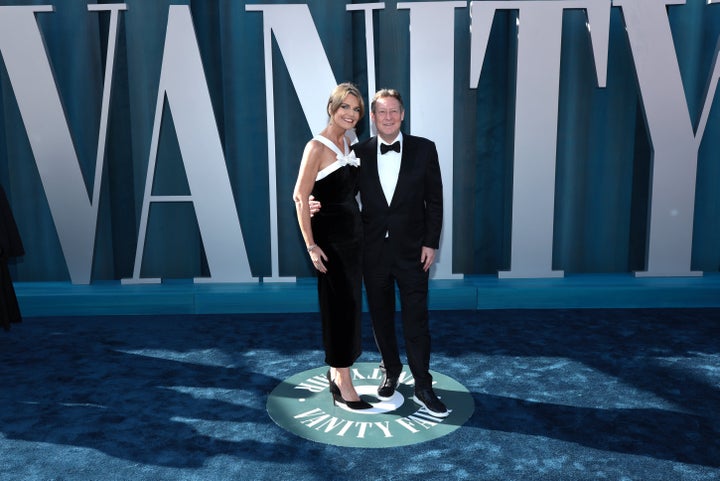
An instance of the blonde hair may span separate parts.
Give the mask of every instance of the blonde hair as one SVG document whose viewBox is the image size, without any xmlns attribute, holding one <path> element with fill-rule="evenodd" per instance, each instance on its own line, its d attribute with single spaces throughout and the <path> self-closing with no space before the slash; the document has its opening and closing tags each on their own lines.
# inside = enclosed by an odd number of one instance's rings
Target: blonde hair
<svg viewBox="0 0 720 481">
<path fill-rule="evenodd" d="M 360 114 L 360 118 L 364 117 L 365 111 L 364 102 L 360 91 L 357 86 L 349 82 L 345 82 L 336 86 L 333 90 L 329 98 L 327 107 L 328 113 L 331 116 L 335 114 L 345 100 L 348 95 L 353 95 L 359 100 Z"/>
</svg>

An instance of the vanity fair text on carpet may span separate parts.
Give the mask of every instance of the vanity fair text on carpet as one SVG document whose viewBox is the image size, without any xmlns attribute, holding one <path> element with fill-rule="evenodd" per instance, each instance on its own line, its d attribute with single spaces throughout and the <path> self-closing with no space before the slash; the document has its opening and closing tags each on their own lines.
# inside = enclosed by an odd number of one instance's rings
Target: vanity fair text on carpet
<svg viewBox="0 0 720 481">
<path fill-rule="evenodd" d="M 332 415 L 320 408 L 314 408 L 293 416 L 297 421 L 308 428 L 317 430 L 328 434 L 342 437 L 347 436 L 359 438 L 365 438 L 369 431 L 375 429 L 380 431 L 385 438 L 391 438 L 399 434 L 396 430 L 401 429 L 402 434 L 416 434 L 434 427 L 443 422 L 443 419 L 434 417 L 424 408 L 418 409 L 416 413 L 405 417 L 398 417 L 392 421 L 358 421 L 345 419 Z"/>
<path fill-rule="evenodd" d="M 296 422 L 306 427 L 328 435 L 344 437 L 346 436 L 361 439 L 371 435 L 378 436 L 377 432 L 381 433 L 381 437 L 388 438 L 417 434 L 434 428 L 448 418 L 437 418 L 425 408 L 413 404 L 414 408 L 411 414 L 404 416 L 392 416 L 392 420 L 368 421 L 359 421 L 355 419 L 346 419 L 335 414 L 343 410 L 320 407 L 309 407 L 296 413 L 292 417 Z M 325 376 L 319 375 L 307 379 L 294 387 L 296 391 L 318 394 L 328 392 L 328 384 Z M 375 368 L 368 372 L 361 373 L 359 369 L 353 367 L 353 378 L 355 382 L 361 381 L 372 381 L 374 387 L 382 377 L 381 369 Z M 409 372 L 404 369 L 399 378 L 399 384 L 414 387 L 414 380 Z M 401 406 L 393 406 L 384 411 L 392 412 Z M 376 413 L 369 413 L 371 418 Z"/>
<path fill-rule="evenodd" d="M 433 139 L 438 147 L 444 184 L 445 222 L 440 261 L 434 273 L 435 278 L 453 278 L 452 265 L 453 140 L 454 119 L 452 102 L 437 102 L 437 96 L 453 99 L 455 72 L 455 19 L 458 11 L 471 17 L 469 90 L 478 87 L 494 15 L 501 10 L 518 11 L 513 158 L 511 268 L 500 277 L 558 277 L 564 272 L 552 270 L 554 205 L 562 22 L 564 12 L 573 9 L 585 11 L 598 88 L 606 87 L 611 8 L 620 8 L 625 23 L 652 152 L 646 270 L 637 275 L 658 276 L 697 275 L 690 269 L 697 160 L 720 73 L 717 51 L 709 73 L 705 95 L 695 126 L 688 109 L 667 13 L 667 5 L 683 5 L 681 0 L 513 0 L 470 2 L 461 1 L 399 2 L 392 13 L 409 17 L 410 50 L 405 59 L 411 68 L 407 107 L 412 114 L 411 133 Z M 172 4 L 169 8 L 133 275 L 125 283 L 161 282 L 159 278 L 143 278 L 140 273 L 151 203 L 187 202 L 193 205 L 211 277 L 195 279 L 206 282 L 245 282 L 255 280 L 249 268 L 247 253 L 189 6 Z M 37 17 L 53 13 L 54 5 L 0 6 L 0 49 L 38 170 L 73 284 L 90 283 L 103 171 L 119 20 L 129 7 L 125 4 L 88 5 L 88 15 L 110 15 L 105 74 L 94 179 L 85 182 L 62 104 L 81 100 L 60 98 Z M 273 40 L 278 48 L 312 133 L 320 131 L 328 118 L 317 106 L 326 104 L 328 92 L 340 79 L 335 78 L 307 4 L 256 5 L 247 3 L 244 11 L 263 20 L 263 37 L 246 49 L 264 49 L 265 85 L 257 88 L 266 98 L 272 275 L 264 280 L 282 280 L 278 267 L 277 201 L 288 196 L 276 192 L 275 140 L 283 135 L 275 130 L 276 108 L 273 89 Z M 191 194 L 183 196 L 158 196 L 152 192 L 164 106 L 171 114 Z M 346 15 L 361 15 L 365 22 L 369 97 L 375 89 L 375 44 L 373 38 L 373 13 L 388 9 L 383 2 L 346 5 Z M 713 9 L 720 0 L 710 0 L 704 8 Z"/>
</svg>

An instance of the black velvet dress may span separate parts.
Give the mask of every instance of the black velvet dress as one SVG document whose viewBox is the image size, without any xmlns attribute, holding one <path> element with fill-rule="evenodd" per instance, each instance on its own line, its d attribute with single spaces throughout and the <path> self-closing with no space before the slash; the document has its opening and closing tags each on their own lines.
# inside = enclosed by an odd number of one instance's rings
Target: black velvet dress
<svg viewBox="0 0 720 481">
<path fill-rule="evenodd" d="M 17 323 L 21 322 L 21 316 L 14 288 L 7 263 L 9 258 L 24 255 L 24 250 L 14 218 L 10 209 L 9 203 L 6 197 L 4 189 L 0 186 L 0 324 L 4 330 L 9 330 L 11 323 Z"/>
<path fill-rule="evenodd" d="M 362 229 L 358 204 L 356 198 L 359 167 L 345 162 L 355 160 L 354 154 L 348 155 L 347 144 L 343 154 L 330 140 L 316 135 L 315 139 L 332 149 L 338 157 L 336 162 L 319 173 L 312 194 L 323 204 L 320 212 L 314 215 L 311 220 L 314 240 L 327 256 L 327 273 L 318 273 L 318 292 L 326 363 L 333 367 L 350 367 L 361 354 L 361 281 Z"/>
</svg>

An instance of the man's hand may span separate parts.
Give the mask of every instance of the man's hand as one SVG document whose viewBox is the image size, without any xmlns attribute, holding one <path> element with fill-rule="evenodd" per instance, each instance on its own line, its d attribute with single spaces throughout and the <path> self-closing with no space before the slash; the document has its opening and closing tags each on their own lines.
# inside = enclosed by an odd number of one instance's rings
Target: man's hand
<svg viewBox="0 0 720 481">
<path fill-rule="evenodd" d="M 310 215 L 312 218 L 315 214 L 319 212 L 321 208 L 321 204 L 320 201 L 315 200 L 314 196 L 310 194 L 308 204 L 310 211 Z"/>
<path fill-rule="evenodd" d="M 423 270 L 427 272 L 428 270 L 434 262 L 435 257 L 436 253 L 436 250 L 432 248 L 423 246 L 421 250 L 421 262 L 423 265 Z"/>
</svg>

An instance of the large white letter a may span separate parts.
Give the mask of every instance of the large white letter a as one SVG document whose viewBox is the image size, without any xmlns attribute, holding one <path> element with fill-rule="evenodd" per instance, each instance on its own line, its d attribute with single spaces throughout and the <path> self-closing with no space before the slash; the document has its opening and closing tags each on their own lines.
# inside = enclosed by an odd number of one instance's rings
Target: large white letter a
<svg viewBox="0 0 720 481">
<path fill-rule="evenodd" d="M 240 282 L 253 280 L 250 269 L 241 228 L 238 218 L 221 143 L 218 133 L 207 84 L 188 6 L 172 5 L 169 11 L 167 30 L 155 115 L 146 183 L 138 239 L 133 279 L 123 279 L 124 283 L 158 282 L 158 279 L 141 279 L 140 275 L 150 202 L 193 202 L 211 277 L 195 279 L 198 281 L 223 282 Z M 162 114 L 165 98 L 170 106 L 191 194 L 187 196 L 152 196 L 152 190 Z"/>
</svg>

